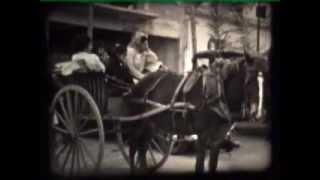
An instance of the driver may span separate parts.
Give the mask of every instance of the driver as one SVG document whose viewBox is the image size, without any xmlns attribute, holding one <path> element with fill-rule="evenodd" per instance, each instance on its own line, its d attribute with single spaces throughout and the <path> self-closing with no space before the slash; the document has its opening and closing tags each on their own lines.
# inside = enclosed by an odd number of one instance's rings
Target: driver
<svg viewBox="0 0 320 180">
<path fill-rule="evenodd" d="M 214 58 L 210 58 L 210 65 L 209 69 L 210 73 L 214 73 L 217 78 L 217 86 L 218 96 L 222 98 L 221 99 L 213 108 L 215 112 L 216 112 L 227 119 L 231 120 L 231 113 L 225 99 L 224 85 L 223 80 L 227 78 L 229 73 L 233 71 L 237 71 L 239 69 L 239 65 L 243 60 L 243 59 L 236 62 L 231 62 L 230 59 L 220 56 L 219 57 L 220 52 L 224 52 L 225 50 L 224 44 L 223 40 L 217 39 L 213 39 L 215 38 L 211 37 L 208 42 L 208 50 L 216 52 L 218 56 Z M 222 147 L 227 150 L 225 151 L 230 151 L 235 148 L 238 148 L 240 145 L 240 143 L 231 139 L 231 134 L 233 130 L 235 127 L 234 123 L 230 128 L 226 135 L 224 142 L 223 140 Z"/>
</svg>

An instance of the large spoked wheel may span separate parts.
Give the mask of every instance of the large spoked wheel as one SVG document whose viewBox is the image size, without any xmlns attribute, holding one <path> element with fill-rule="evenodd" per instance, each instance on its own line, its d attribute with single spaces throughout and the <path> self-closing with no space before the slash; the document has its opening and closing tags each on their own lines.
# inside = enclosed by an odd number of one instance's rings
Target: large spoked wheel
<svg viewBox="0 0 320 180">
<path fill-rule="evenodd" d="M 132 164 L 134 165 L 134 172 L 137 173 L 152 173 L 159 169 L 166 161 L 170 155 L 172 151 L 174 143 L 171 133 L 159 132 L 149 139 L 148 143 L 145 145 L 146 149 L 145 160 L 145 165 L 141 160 L 140 155 L 137 151 L 134 156 Z M 129 136 L 124 135 L 125 130 L 121 130 L 117 132 L 118 145 L 126 161 L 129 165 L 130 167 L 129 147 L 130 141 L 134 140 Z M 119 125 L 119 128 L 121 128 L 121 125 Z"/>
<path fill-rule="evenodd" d="M 52 117 L 50 133 L 51 149 L 50 147 L 51 162 L 51 166 L 54 173 L 70 176 L 85 175 L 97 172 L 102 162 L 104 150 L 104 131 L 101 116 L 98 107 L 89 93 L 82 87 L 75 85 L 68 85 L 60 90 L 55 96 L 50 108 L 51 117 Z"/>
</svg>

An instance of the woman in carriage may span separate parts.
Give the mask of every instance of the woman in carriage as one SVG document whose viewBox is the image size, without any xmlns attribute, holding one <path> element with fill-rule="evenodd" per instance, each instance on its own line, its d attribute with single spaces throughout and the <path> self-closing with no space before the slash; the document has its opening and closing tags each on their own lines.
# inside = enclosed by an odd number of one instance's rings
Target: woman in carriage
<svg viewBox="0 0 320 180">
<path fill-rule="evenodd" d="M 127 48 L 126 56 L 125 58 L 125 62 L 129 69 L 131 75 L 133 76 L 135 83 L 144 78 L 148 73 L 158 71 L 156 70 L 162 69 L 166 69 L 166 68 L 158 58 L 158 57 L 149 47 L 148 40 L 148 36 L 145 32 L 137 31 L 132 38 Z"/>
</svg>

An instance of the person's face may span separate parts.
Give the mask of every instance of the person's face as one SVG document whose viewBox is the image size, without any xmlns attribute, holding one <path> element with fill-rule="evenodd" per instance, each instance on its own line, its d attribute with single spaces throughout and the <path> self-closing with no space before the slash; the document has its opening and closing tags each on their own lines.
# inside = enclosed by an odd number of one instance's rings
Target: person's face
<svg viewBox="0 0 320 180">
<path fill-rule="evenodd" d="M 143 36 L 140 40 L 140 47 L 141 51 L 147 50 L 148 48 L 148 41 L 147 37 Z"/>
<path fill-rule="evenodd" d="M 99 48 L 98 49 L 98 54 L 103 55 L 105 52 L 103 48 L 101 47 Z"/>
<path fill-rule="evenodd" d="M 93 47 L 92 43 L 90 42 L 88 45 L 88 49 L 87 49 L 90 53 L 92 51 Z"/>
</svg>

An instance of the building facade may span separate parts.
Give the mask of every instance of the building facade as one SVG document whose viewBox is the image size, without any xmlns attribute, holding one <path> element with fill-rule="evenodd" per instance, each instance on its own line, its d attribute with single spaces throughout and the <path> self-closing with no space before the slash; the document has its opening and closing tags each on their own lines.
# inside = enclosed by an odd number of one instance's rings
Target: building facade
<svg viewBox="0 0 320 180">
<path fill-rule="evenodd" d="M 215 23 L 214 19 L 211 14 L 213 6 L 208 3 L 196 4 L 181 4 L 177 3 L 167 4 L 161 4 L 147 3 L 145 4 L 85 4 L 57 6 L 49 13 L 48 22 L 48 37 L 52 51 L 66 53 L 72 36 L 76 33 L 81 33 L 85 32 L 94 39 L 92 41 L 102 41 L 110 46 L 115 43 L 127 44 L 129 41 L 133 32 L 137 30 L 143 30 L 149 33 L 150 37 L 149 39 L 150 46 L 158 55 L 160 60 L 164 62 L 171 70 L 182 74 L 192 69 L 191 60 L 194 52 L 202 51 L 207 49 L 207 42 L 214 33 L 212 27 Z M 271 45 L 270 24 L 271 7 L 267 4 L 261 4 L 264 8 L 262 13 L 264 17 L 257 19 L 257 4 L 252 4 L 237 6 L 236 12 L 241 15 L 242 20 L 246 20 L 245 30 L 232 30 L 243 27 L 235 14 L 235 6 L 226 4 L 219 5 L 220 31 L 231 31 L 227 35 L 226 39 L 228 48 L 241 51 L 243 44 L 243 36 L 249 44 L 250 48 L 253 52 L 266 53 L 269 51 Z M 257 49 L 257 37 L 259 34 L 259 49 Z"/>
</svg>

